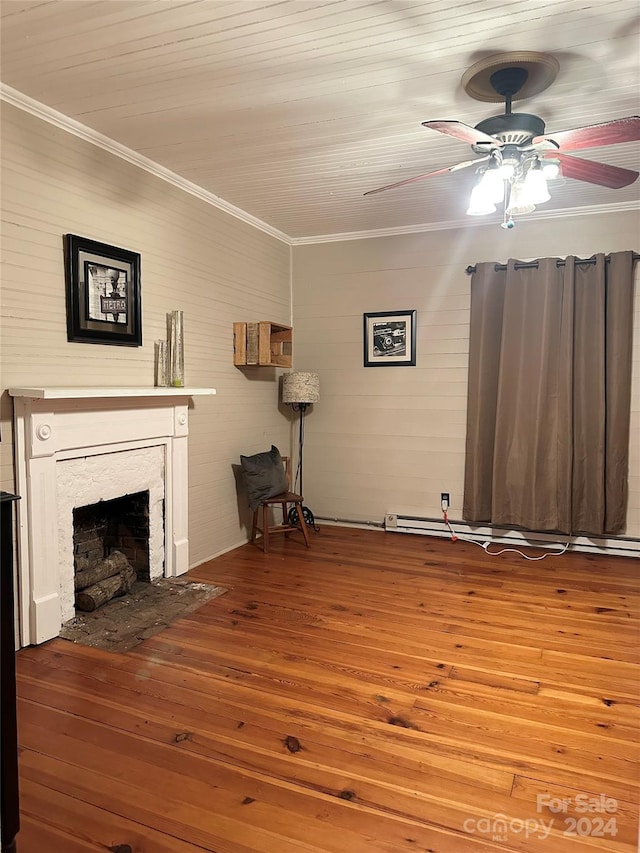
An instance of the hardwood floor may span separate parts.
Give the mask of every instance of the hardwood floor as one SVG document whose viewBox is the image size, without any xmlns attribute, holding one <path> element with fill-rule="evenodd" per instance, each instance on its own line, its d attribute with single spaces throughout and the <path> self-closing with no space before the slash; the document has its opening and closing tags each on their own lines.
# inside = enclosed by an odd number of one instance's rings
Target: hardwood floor
<svg viewBox="0 0 640 853">
<path fill-rule="evenodd" d="M 126 654 L 116 655 L 56 640 L 18 654 L 19 732 L 21 752 L 22 830 L 18 837 L 19 853 L 197 853 L 465 853 L 469 851 L 635 851 L 637 838 L 638 768 L 638 561 L 573 554 L 529 563 L 512 554 L 492 558 L 472 544 L 325 525 L 308 552 L 294 539 L 276 541 L 269 556 L 248 545 L 194 570 L 189 577 L 229 587 L 228 592 Z"/>
</svg>

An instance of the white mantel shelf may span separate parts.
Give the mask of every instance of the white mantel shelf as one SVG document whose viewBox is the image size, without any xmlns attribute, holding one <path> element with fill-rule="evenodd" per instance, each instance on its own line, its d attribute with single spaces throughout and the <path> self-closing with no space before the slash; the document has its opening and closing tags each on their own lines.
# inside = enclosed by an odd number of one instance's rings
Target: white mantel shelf
<svg viewBox="0 0 640 853">
<path fill-rule="evenodd" d="M 216 389 L 210 388 L 168 387 L 114 387 L 92 388 L 12 388 L 7 392 L 13 397 L 20 397 L 34 399 L 77 399 L 100 398 L 151 397 L 186 397 L 210 395 L 216 395 Z"/>
</svg>

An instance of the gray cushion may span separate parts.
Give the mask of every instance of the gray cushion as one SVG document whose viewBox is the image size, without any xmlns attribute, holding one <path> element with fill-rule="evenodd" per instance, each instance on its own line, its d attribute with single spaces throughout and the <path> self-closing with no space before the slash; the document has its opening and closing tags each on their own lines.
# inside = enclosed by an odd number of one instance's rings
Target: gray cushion
<svg viewBox="0 0 640 853">
<path fill-rule="evenodd" d="M 278 448 L 272 445 L 271 450 L 249 456 L 240 455 L 242 471 L 251 510 L 255 510 L 263 499 L 276 496 L 287 491 L 287 485 L 284 465 Z"/>
</svg>

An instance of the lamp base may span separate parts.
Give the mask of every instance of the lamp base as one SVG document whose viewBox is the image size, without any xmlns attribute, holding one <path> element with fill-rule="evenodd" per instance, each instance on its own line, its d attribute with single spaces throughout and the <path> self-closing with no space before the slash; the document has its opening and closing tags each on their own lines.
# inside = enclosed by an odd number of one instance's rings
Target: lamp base
<svg viewBox="0 0 640 853">
<path fill-rule="evenodd" d="M 319 532 L 319 527 L 316 526 L 314 516 L 311 510 L 307 507 L 303 505 L 302 510 L 303 521 L 309 526 L 313 528 L 315 532 Z M 296 506 L 293 506 L 290 510 L 288 516 L 288 521 L 291 526 L 298 526 L 298 512 Z"/>
</svg>

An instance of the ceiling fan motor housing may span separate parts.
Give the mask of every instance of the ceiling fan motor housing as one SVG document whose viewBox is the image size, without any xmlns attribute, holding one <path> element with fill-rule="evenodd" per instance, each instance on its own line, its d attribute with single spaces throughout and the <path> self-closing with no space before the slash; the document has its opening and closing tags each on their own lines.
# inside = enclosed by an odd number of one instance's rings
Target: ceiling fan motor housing
<svg viewBox="0 0 640 853">
<path fill-rule="evenodd" d="M 529 143 L 534 137 L 543 135 L 545 130 L 545 123 L 541 118 L 533 114 L 517 113 L 512 113 L 491 117 L 476 124 L 475 129 L 494 137 L 504 143 L 519 145 Z M 481 143 L 472 146 L 476 152 L 481 153 L 486 152 L 487 146 Z"/>
<path fill-rule="evenodd" d="M 506 99 L 510 99 L 521 90 L 530 75 L 526 67 L 518 66 L 500 68 L 490 75 L 490 84 L 495 91 L 502 97 Z"/>
</svg>

